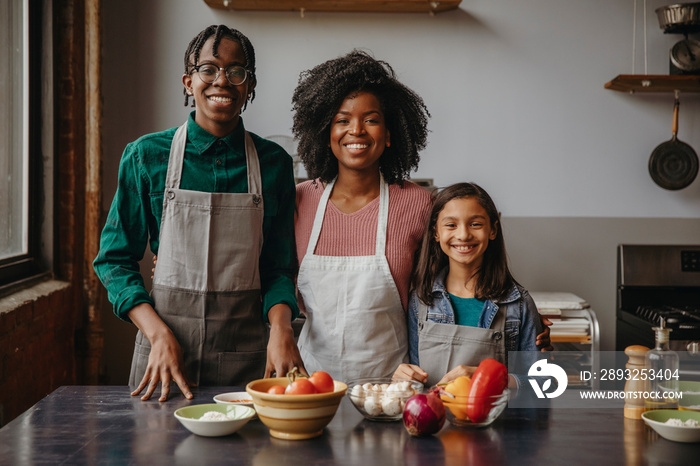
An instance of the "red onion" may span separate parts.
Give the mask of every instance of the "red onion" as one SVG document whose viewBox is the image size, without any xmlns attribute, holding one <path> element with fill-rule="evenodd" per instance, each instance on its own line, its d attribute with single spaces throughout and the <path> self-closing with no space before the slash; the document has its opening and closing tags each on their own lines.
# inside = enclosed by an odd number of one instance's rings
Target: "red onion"
<svg viewBox="0 0 700 466">
<path fill-rule="evenodd" d="M 432 393 L 426 394 L 418 394 L 413 396 L 407 400 L 403 413 L 403 418 L 404 426 L 411 435 L 420 437 L 435 434 L 441 429 L 445 422 L 446 414 L 443 403 L 438 396 Z"/>
</svg>

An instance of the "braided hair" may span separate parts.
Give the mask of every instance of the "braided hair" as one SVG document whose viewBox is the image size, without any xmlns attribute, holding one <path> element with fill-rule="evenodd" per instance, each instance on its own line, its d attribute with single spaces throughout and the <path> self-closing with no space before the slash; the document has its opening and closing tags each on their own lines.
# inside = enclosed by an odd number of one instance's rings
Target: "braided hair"
<svg viewBox="0 0 700 466">
<path fill-rule="evenodd" d="M 243 51 L 246 60 L 245 67 L 249 73 L 249 79 L 254 80 L 256 67 L 255 62 L 255 54 L 253 46 L 248 37 L 238 30 L 230 28 L 224 25 L 211 25 L 202 31 L 190 41 L 184 56 L 184 64 L 185 74 L 191 74 L 198 63 L 200 53 L 205 43 L 210 37 L 214 36 L 214 41 L 212 49 L 214 57 L 218 57 L 218 48 L 222 38 L 228 38 L 239 43 Z M 183 92 L 185 96 L 185 106 L 189 105 L 189 96 L 183 87 Z M 255 90 L 253 90 L 248 101 L 252 102 L 255 97 Z M 245 110 L 248 102 L 247 100 L 241 111 Z M 194 98 L 191 106 L 195 107 Z"/>
<path fill-rule="evenodd" d="M 298 153 L 310 178 L 328 182 L 335 178 L 338 173 L 338 162 L 328 146 L 332 121 L 343 101 L 349 96 L 362 92 L 372 93 L 379 101 L 391 138 L 392 145 L 386 148 L 380 158 L 380 170 L 387 183 L 402 183 L 408 176 L 411 170 L 416 170 L 420 159 L 419 152 L 426 146 L 427 132 L 427 122 L 430 115 L 421 97 L 398 81 L 392 68 L 388 63 L 376 59 L 361 50 L 353 50 L 349 54 L 330 60 L 302 73 L 292 98 L 294 116 L 292 131 L 298 142 Z"/>
</svg>

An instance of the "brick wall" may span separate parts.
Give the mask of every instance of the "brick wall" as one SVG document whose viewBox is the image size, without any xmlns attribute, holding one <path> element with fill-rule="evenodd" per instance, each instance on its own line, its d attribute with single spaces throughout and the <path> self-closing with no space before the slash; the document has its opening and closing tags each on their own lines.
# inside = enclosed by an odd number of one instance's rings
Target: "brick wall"
<svg viewBox="0 0 700 466">
<path fill-rule="evenodd" d="M 50 280 L 25 289 L 1 300 L 0 305 L 4 310 L 0 310 L 0 426 L 9 422 L 56 388 L 62 385 L 75 384 L 74 328 L 75 314 L 73 309 L 74 289 L 69 283 Z"/>
<path fill-rule="evenodd" d="M 95 217 L 86 216 L 85 202 L 86 182 L 86 153 L 85 18 L 86 4 L 99 7 L 99 0 L 56 0 L 52 2 L 54 71 L 54 127 L 55 138 L 54 165 L 57 169 L 55 192 L 46 194 L 47 202 L 55 201 L 54 233 L 56 238 L 56 250 L 54 278 L 33 284 L 0 299 L 0 426 L 9 422 L 61 385 L 90 383 L 97 378 L 87 367 L 86 360 L 99 358 L 101 354 L 88 354 L 97 346 L 98 352 L 102 348 L 90 341 L 90 335 L 95 332 L 87 307 L 84 277 L 91 273 L 89 253 L 85 252 L 85 232 L 97 229 L 85 224 Z"/>
</svg>

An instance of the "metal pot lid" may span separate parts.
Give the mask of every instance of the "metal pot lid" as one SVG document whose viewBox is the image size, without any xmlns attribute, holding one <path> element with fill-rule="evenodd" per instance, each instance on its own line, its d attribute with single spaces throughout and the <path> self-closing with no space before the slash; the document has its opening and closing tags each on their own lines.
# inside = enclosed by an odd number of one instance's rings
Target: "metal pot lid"
<svg viewBox="0 0 700 466">
<path fill-rule="evenodd" d="M 670 59 L 674 66 L 681 70 L 690 72 L 700 70 L 700 41 L 692 39 L 687 39 L 677 42 L 672 48 L 670 54 Z"/>
<path fill-rule="evenodd" d="M 649 172 L 654 182 L 659 186 L 668 190 L 680 190 L 690 185 L 696 177 L 698 172 L 698 158 L 694 150 L 687 143 L 676 140 L 666 142 L 659 145 L 652 154 L 649 161 Z"/>
</svg>

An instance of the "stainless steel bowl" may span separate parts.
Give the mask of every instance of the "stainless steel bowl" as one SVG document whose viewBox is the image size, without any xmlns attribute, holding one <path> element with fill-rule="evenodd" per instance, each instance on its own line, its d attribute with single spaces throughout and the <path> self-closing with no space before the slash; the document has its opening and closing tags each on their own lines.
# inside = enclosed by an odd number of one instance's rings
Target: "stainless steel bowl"
<svg viewBox="0 0 700 466">
<path fill-rule="evenodd" d="M 660 27 L 666 33 L 689 34 L 700 32 L 700 2 L 691 3 L 673 4 L 657 8 L 655 11 L 657 15 Z"/>
</svg>

